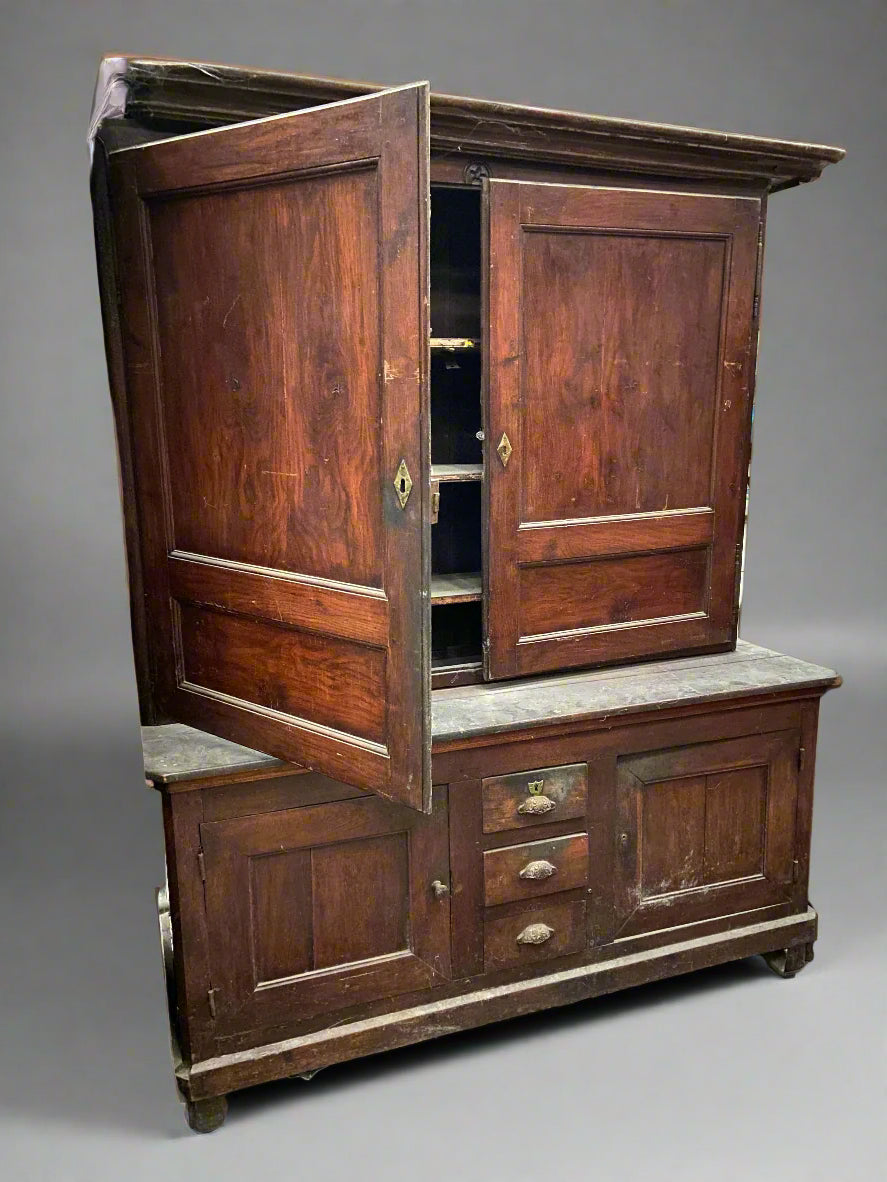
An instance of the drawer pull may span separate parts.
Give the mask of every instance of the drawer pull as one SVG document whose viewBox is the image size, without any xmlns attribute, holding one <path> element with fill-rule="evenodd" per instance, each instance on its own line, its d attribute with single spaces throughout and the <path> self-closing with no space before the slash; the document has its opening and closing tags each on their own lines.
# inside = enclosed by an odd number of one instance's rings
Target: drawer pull
<svg viewBox="0 0 887 1182">
<path fill-rule="evenodd" d="M 524 945 L 540 945 L 546 942 L 554 933 L 554 929 L 544 923 L 536 923 L 528 926 L 522 930 L 516 938 L 516 943 Z"/>
<path fill-rule="evenodd" d="M 543 795 L 534 795 L 529 797 L 518 807 L 517 812 L 521 815 L 543 815 L 553 810 L 556 806 L 555 801 L 550 798 Z"/>
<path fill-rule="evenodd" d="M 519 877 L 524 880 L 530 880 L 535 881 L 548 879 L 557 873 L 557 867 L 550 862 L 544 859 L 529 861 L 519 872 Z"/>
</svg>

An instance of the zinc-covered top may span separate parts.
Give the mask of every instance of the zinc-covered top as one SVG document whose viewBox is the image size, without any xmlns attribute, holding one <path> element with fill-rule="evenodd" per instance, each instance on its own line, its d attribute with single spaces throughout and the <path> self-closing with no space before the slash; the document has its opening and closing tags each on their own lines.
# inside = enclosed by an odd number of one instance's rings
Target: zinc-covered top
<svg viewBox="0 0 887 1182">
<path fill-rule="evenodd" d="M 432 742 L 441 744 L 553 723 L 592 721 L 604 717 L 656 711 L 692 702 L 715 702 L 729 698 L 809 688 L 825 690 L 841 684 L 835 671 L 739 640 L 733 652 L 440 690 L 432 691 Z M 178 723 L 142 728 L 146 777 L 158 785 L 235 773 L 266 771 L 287 766 L 283 761 Z"/>
</svg>

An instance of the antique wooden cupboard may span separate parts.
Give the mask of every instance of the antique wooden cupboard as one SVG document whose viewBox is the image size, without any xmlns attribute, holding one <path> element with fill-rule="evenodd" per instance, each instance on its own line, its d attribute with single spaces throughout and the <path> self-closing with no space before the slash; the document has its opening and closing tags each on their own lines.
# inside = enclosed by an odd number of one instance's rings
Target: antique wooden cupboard
<svg viewBox="0 0 887 1182">
<path fill-rule="evenodd" d="M 162 791 L 169 879 L 160 901 L 178 1081 L 193 1128 L 216 1127 L 230 1090 L 442 1033 L 758 952 L 788 976 L 810 959 L 817 921 L 806 894 L 818 698 L 839 680 L 832 672 L 736 641 L 767 195 L 816 177 L 842 150 L 431 95 L 425 83 L 395 89 L 183 62 L 109 57 L 102 65 L 94 112 L 92 190 L 105 333 L 120 460 L 134 640 L 148 779 Z"/>
</svg>

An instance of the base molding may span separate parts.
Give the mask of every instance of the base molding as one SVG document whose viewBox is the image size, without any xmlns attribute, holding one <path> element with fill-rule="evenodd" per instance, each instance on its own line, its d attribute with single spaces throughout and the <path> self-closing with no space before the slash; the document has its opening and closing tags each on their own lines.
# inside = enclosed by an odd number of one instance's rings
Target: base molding
<svg viewBox="0 0 887 1182">
<path fill-rule="evenodd" d="M 783 957 L 790 966 L 811 960 L 812 944 L 817 934 L 818 914 L 810 906 L 803 913 L 741 927 L 497 987 L 486 988 L 322 1030 L 306 1035 L 177 1067 L 177 1081 L 184 1097 L 195 1102 L 261 1083 L 311 1072 L 338 1063 L 553 1007 L 560 1006 L 762 953 L 772 966 Z"/>
</svg>

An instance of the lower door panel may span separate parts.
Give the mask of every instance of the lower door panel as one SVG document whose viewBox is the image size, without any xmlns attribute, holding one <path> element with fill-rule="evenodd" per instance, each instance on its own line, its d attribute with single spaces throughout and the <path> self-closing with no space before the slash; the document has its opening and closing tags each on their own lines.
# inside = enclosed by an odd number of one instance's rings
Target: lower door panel
<svg viewBox="0 0 887 1182">
<path fill-rule="evenodd" d="M 794 872 L 799 732 L 790 730 L 624 756 L 617 760 L 614 898 L 617 939 L 746 911 L 791 902 Z"/>
<path fill-rule="evenodd" d="M 371 797 L 209 822 L 201 825 L 210 961 L 217 1034 L 237 1033 L 432 986 L 448 977 L 450 968 L 449 898 L 431 885 L 436 880 L 448 883 L 447 818 L 445 793 L 439 793 L 431 816 Z"/>
</svg>

